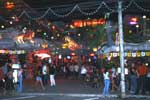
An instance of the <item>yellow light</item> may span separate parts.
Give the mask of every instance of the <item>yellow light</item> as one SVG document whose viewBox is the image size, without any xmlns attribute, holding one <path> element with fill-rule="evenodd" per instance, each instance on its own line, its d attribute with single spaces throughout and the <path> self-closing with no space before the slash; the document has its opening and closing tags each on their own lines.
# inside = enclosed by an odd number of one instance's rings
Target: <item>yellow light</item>
<svg viewBox="0 0 150 100">
<path fill-rule="evenodd" d="M 146 52 L 146 56 L 150 56 L 150 52 Z"/>
<path fill-rule="evenodd" d="M 140 57 L 141 56 L 141 52 L 136 52 L 137 57 Z"/>
<path fill-rule="evenodd" d="M 62 48 L 64 49 L 68 47 L 66 46 L 69 44 L 62 44 Z"/>
<path fill-rule="evenodd" d="M 132 55 L 131 51 L 130 53 L 129 51 L 127 54 L 128 57 L 131 57 Z"/>
<path fill-rule="evenodd" d="M 129 30 L 129 33 L 132 33 L 132 30 Z"/>
<path fill-rule="evenodd" d="M 75 27 L 72 25 L 70 25 L 70 28 L 74 29 Z"/>
<path fill-rule="evenodd" d="M 96 52 L 97 50 L 97 48 L 93 48 L 93 51 Z"/>
</svg>

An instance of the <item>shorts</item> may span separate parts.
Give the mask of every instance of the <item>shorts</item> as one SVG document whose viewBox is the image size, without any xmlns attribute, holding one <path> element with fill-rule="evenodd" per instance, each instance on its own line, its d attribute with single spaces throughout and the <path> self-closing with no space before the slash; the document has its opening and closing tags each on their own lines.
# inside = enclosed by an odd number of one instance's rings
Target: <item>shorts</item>
<svg viewBox="0 0 150 100">
<path fill-rule="evenodd" d="M 36 81 L 41 81 L 43 79 L 39 76 L 37 76 L 36 79 Z"/>
</svg>

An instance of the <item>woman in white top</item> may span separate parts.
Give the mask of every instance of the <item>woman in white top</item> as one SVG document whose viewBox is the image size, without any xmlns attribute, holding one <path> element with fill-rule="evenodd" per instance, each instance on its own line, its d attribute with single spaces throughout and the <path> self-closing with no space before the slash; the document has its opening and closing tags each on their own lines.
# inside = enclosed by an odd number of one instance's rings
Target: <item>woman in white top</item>
<svg viewBox="0 0 150 100">
<path fill-rule="evenodd" d="M 108 94 L 109 96 L 110 86 L 110 80 L 109 73 L 107 69 L 106 67 L 103 73 L 104 82 L 103 95 L 107 96 Z"/>
</svg>

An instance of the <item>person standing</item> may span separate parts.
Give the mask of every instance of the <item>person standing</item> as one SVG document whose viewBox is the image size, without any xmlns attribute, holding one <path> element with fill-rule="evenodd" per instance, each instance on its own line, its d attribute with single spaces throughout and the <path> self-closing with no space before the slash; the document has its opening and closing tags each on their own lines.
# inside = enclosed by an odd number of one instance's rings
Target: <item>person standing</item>
<svg viewBox="0 0 150 100">
<path fill-rule="evenodd" d="M 147 91 L 150 95 L 150 66 L 148 69 L 148 72 L 146 76 L 147 81 L 146 84 L 147 82 L 146 87 Z"/>
<path fill-rule="evenodd" d="M 4 65 L 1 67 L 4 75 L 4 77 L 6 77 L 8 72 L 8 66 L 7 68 L 8 63 L 6 61 L 5 65 Z"/>
<path fill-rule="evenodd" d="M 21 67 L 18 72 L 18 81 L 17 92 L 20 93 L 23 91 L 23 69 Z"/>
<path fill-rule="evenodd" d="M 108 69 L 106 68 L 103 73 L 104 82 L 103 95 L 105 96 L 109 95 L 110 87 L 110 79 Z"/>
<path fill-rule="evenodd" d="M 50 85 L 52 86 L 56 86 L 55 79 L 56 68 L 55 65 L 49 65 L 49 69 L 50 79 Z"/>
<path fill-rule="evenodd" d="M 48 82 L 47 77 L 47 64 L 45 62 L 42 66 L 42 71 L 43 83 L 45 85 L 47 85 Z"/>
<path fill-rule="evenodd" d="M 85 80 L 86 74 L 87 74 L 87 70 L 84 64 L 81 66 L 81 72 L 80 72 L 82 80 L 86 81 Z"/>
<path fill-rule="evenodd" d="M 76 63 L 74 66 L 75 75 L 75 79 L 78 79 L 79 73 L 79 65 Z"/>
<path fill-rule="evenodd" d="M 136 68 L 132 67 L 130 71 L 130 80 L 131 84 L 130 87 L 131 85 L 130 89 L 130 93 L 131 93 L 135 94 L 137 89 L 137 73 Z"/>
<path fill-rule="evenodd" d="M 140 62 L 137 68 L 138 76 L 139 76 L 138 79 L 138 84 L 136 94 L 140 93 L 139 92 L 140 90 L 142 94 L 145 94 L 146 86 L 146 77 L 147 69 L 145 65 L 141 63 Z"/>
</svg>

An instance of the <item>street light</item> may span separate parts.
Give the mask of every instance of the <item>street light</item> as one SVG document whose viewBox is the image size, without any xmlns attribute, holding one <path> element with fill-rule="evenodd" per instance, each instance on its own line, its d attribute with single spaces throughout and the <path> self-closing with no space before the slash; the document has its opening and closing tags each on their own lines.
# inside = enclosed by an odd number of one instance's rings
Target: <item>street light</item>
<svg viewBox="0 0 150 100">
<path fill-rule="evenodd" d="M 146 35 L 146 16 L 144 14 L 143 19 L 143 35 Z"/>
<path fill-rule="evenodd" d="M 139 27 L 138 23 L 136 26 L 136 33 L 138 33 Z"/>
</svg>

